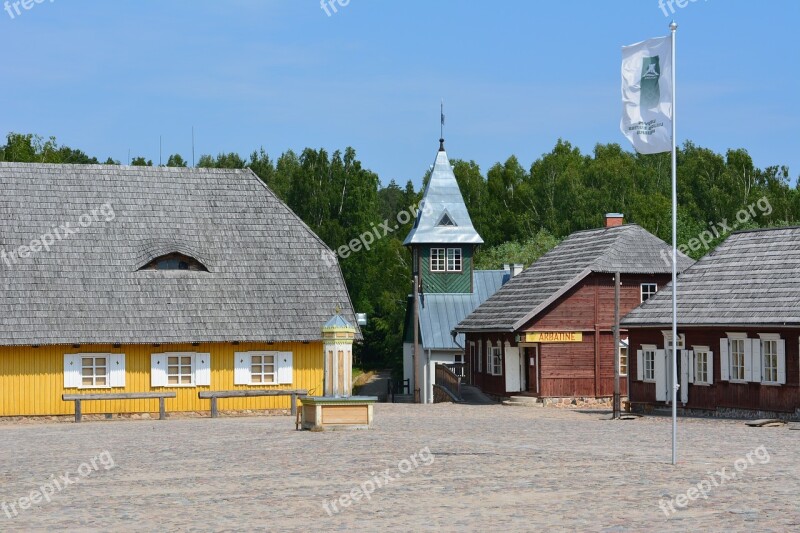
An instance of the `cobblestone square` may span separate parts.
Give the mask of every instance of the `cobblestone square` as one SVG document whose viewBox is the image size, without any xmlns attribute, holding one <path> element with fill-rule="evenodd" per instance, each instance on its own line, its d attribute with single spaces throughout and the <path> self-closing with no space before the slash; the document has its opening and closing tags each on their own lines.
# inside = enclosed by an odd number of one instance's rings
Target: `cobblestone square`
<svg viewBox="0 0 800 533">
<path fill-rule="evenodd" d="M 491 406 L 378 404 L 375 410 L 375 427 L 372 431 L 297 432 L 291 416 L 205 419 L 138 420 L 73 423 L 3 423 L 0 427 L 0 531 L 386 531 L 531 531 L 536 530 L 637 531 L 663 530 L 800 531 L 800 431 L 778 428 L 748 428 L 740 420 L 680 419 L 679 466 L 670 465 L 670 418 L 647 417 L 631 421 L 604 421 L 605 413 L 564 409 Z"/>
</svg>

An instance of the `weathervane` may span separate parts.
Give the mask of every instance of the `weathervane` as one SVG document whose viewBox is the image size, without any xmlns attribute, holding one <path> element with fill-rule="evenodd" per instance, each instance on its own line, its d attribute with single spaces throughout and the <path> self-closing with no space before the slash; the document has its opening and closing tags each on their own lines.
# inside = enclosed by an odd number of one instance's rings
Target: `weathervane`
<svg viewBox="0 0 800 533">
<path fill-rule="evenodd" d="M 440 138 L 442 139 L 444 138 L 443 134 L 443 130 L 445 123 L 444 104 L 442 98 L 441 102 L 440 115 L 441 119 L 440 132 Z"/>
</svg>

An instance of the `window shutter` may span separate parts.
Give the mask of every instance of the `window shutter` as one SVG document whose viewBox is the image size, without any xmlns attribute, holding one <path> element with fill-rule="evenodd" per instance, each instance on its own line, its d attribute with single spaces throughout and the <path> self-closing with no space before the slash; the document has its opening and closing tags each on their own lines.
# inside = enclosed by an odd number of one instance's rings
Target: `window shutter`
<svg viewBox="0 0 800 533">
<path fill-rule="evenodd" d="M 752 339 L 745 339 L 744 344 L 744 348 L 745 352 L 744 357 L 744 379 L 749 382 L 753 381 L 753 352 L 752 345 L 753 347 Z"/>
<path fill-rule="evenodd" d="M 249 353 L 243 352 L 236 352 L 234 355 L 235 368 L 234 369 L 234 385 L 249 385 L 251 382 L 251 357 Z"/>
<path fill-rule="evenodd" d="M 751 377 L 750 381 L 755 382 L 762 382 L 762 369 L 761 346 L 761 339 L 750 339 L 749 342 L 751 345 Z"/>
<path fill-rule="evenodd" d="M 656 350 L 654 365 L 654 370 L 656 386 L 656 401 L 668 401 L 667 387 L 668 375 L 666 370 L 667 354 L 665 350 Z"/>
<path fill-rule="evenodd" d="M 197 353 L 194 355 L 195 363 L 195 386 L 211 386 L 211 358 L 210 353 Z"/>
<path fill-rule="evenodd" d="M 708 384 L 714 384 L 714 354 L 711 350 L 707 353 L 708 375 Z"/>
<path fill-rule="evenodd" d="M 151 354 L 151 387 L 163 387 L 167 386 L 166 356 L 163 354 Z"/>
<path fill-rule="evenodd" d="M 280 352 L 276 354 L 278 359 L 277 372 L 277 380 L 278 384 L 293 384 L 293 356 L 292 352 Z"/>
<path fill-rule="evenodd" d="M 81 385 L 81 365 L 80 356 L 76 355 L 66 354 L 64 356 L 64 388 L 79 388 Z"/>
<path fill-rule="evenodd" d="M 721 381 L 729 381 L 730 367 L 729 363 L 728 348 L 728 338 L 720 339 L 720 365 Z"/>
<path fill-rule="evenodd" d="M 637 350 L 637 381 L 643 381 L 644 375 L 644 369 L 643 350 Z"/>
<path fill-rule="evenodd" d="M 777 368 L 778 378 L 778 383 L 782 384 L 786 384 L 786 367 L 785 363 L 786 357 L 786 349 L 785 340 L 782 339 L 777 341 L 777 346 L 778 364 Z"/>
<path fill-rule="evenodd" d="M 477 361 L 478 367 L 478 372 L 483 372 L 483 359 L 482 344 L 482 340 L 478 342 L 477 355 L 478 363 Z"/>
<path fill-rule="evenodd" d="M 125 388 L 125 354 L 109 354 L 109 383 L 111 387 Z"/>
<path fill-rule="evenodd" d="M 696 357 L 696 351 L 688 351 L 688 383 L 695 383 Z"/>
<path fill-rule="evenodd" d="M 686 350 L 681 350 L 681 365 L 680 382 L 679 380 L 680 387 L 679 391 L 680 391 L 681 402 L 684 404 L 688 403 L 688 386 L 691 381 L 690 368 L 693 361 L 693 352 Z"/>
</svg>

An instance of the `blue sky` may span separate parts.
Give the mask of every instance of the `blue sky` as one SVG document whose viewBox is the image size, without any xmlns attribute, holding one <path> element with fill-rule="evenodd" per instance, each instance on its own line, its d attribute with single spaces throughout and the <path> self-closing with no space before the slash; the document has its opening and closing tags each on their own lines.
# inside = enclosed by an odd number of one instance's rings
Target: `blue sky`
<svg viewBox="0 0 800 533">
<path fill-rule="evenodd" d="M 60 142 L 104 159 L 109 156 L 127 163 L 128 152 L 158 161 L 160 134 L 165 158 L 176 151 L 191 161 L 191 127 L 196 129 L 196 154 L 235 151 L 245 155 L 262 145 L 273 157 L 288 149 L 354 147 L 365 166 L 377 172 L 384 182 L 413 180 L 417 184 L 435 156 L 439 134 L 439 102 L 445 98 L 447 148 L 451 157 L 477 160 L 483 170 L 515 153 L 525 166 L 552 149 L 559 136 L 589 152 L 597 142 L 627 143 L 619 131 L 621 46 L 667 33 L 671 16 L 678 22 L 678 137 L 718 151 L 742 147 L 749 150 L 757 166 L 789 164 L 793 180 L 800 175 L 800 43 L 800 3 L 796 0 L 681 0 L 685 7 L 673 3 L 674 14 L 667 18 L 656 0 L 561 1 L 351 0 L 328 17 L 317 0 L 45 0 L 18 15 L 0 11 L 0 43 L 5 51 L 0 71 L 5 103 L 0 110 L 0 133 L 27 132 L 56 136 Z"/>
</svg>

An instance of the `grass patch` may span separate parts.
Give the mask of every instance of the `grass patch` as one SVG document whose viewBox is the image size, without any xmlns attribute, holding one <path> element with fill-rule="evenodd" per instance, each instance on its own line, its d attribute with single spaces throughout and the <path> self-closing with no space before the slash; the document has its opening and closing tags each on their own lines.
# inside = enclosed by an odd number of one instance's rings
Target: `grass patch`
<svg viewBox="0 0 800 533">
<path fill-rule="evenodd" d="M 355 395 L 359 393 L 360 388 L 370 381 L 378 373 L 375 371 L 370 371 L 364 372 L 363 370 L 353 368 L 353 394 Z M 355 372 L 358 371 L 358 374 Z"/>
</svg>

